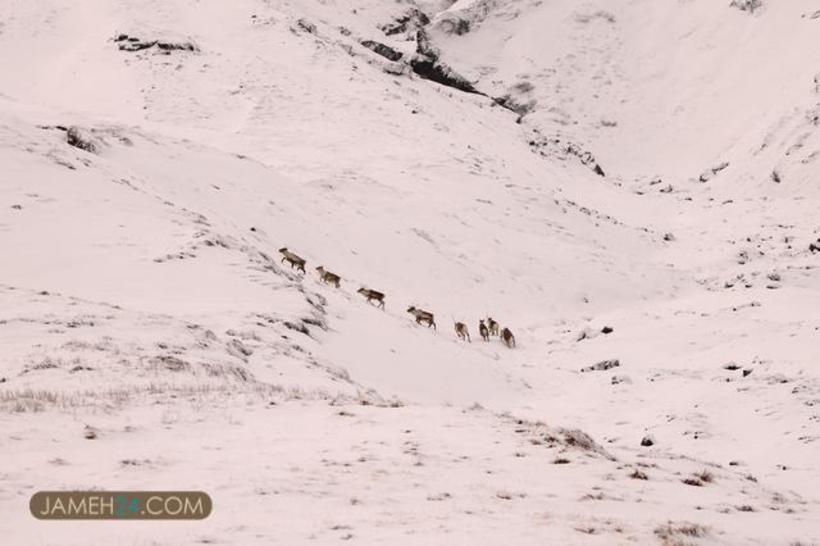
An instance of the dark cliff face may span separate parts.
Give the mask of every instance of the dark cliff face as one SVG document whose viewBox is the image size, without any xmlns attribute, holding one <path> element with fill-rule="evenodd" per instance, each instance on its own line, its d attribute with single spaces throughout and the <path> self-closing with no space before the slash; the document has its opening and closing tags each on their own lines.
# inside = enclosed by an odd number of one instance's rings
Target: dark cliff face
<svg viewBox="0 0 820 546">
<path fill-rule="evenodd" d="M 428 35 L 424 29 L 420 29 L 416 34 L 417 54 L 409 61 L 415 73 L 426 79 L 469 93 L 482 94 L 465 78 L 444 63 L 439 60 L 439 51 L 431 43 Z"/>
</svg>

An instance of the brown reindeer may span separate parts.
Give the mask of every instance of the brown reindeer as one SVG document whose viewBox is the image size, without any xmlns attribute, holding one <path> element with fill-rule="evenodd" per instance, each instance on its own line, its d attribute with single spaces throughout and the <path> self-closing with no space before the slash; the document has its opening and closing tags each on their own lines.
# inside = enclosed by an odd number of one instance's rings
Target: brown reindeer
<svg viewBox="0 0 820 546">
<path fill-rule="evenodd" d="M 296 269 L 304 273 L 305 271 L 306 260 L 302 258 L 290 251 L 285 247 L 278 250 L 283 255 L 282 262 L 286 261 L 290 264 L 292 268 L 296 267 Z"/>
<path fill-rule="evenodd" d="M 487 323 L 489 330 L 489 334 L 492 335 L 499 335 L 499 325 L 493 318 L 489 317 L 487 319 Z"/>
<path fill-rule="evenodd" d="M 483 319 L 480 319 L 479 324 L 479 331 L 481 336 L 484 341 L 489 341 L 489 331 L 486 325 L 485 324 Z"/>
<path fill-rule="evenodd" d="M 384 303 L 385 294 L 378 291 L 363 287 L 356 291 L 361 294 L 367 298 L 368 304 L 375 300 L 377 307 L 384 309 L 385 307 L 385 301 Z"/>
<path fill-rule="evenodd" d="M 508 348 L 512 348 L 516 346 L 515 338 L 513 334 L 510 329 L 505 327 L 501 332 L 501 338 L 503 342 Z"/>
<path fill-rule="evenodd" d="M 434 319 L 434 315 L 430 312 L 419 309 L 414 306 L 412 306 L 407 309 L 407 312 L 413 315 L 417 324 L 421 324 L 422 322 L 426 322 L 428 326 L 437 329 Z"/>
<path fill-rule="evenodd" d="M 457 335 L 459 339 L 464 340 L 471 342 L 470 335 L 468 330 L 467 325 L 462 322 L 455 322 L 454 327 Z"/>
<path fill-rule="evenodd" d="M 329 271 L 325 270 L 323 266 L 320 266 L 315 269 L 318 271 L 321 281 L 327 284 L 333 284 L 336 288 L 340 288 L 340 276 Z"/>
</svg>

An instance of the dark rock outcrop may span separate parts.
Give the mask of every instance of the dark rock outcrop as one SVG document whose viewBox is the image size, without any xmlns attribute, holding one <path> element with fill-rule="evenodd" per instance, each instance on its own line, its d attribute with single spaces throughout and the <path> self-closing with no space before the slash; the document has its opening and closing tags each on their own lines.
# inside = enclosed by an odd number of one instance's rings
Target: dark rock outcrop
<svg viewBox="0 0 820 546">
<path fill-rule="evenodd" d="M 605 371 L 620 366 L 620 363 L 618 359 L 612 359 L 608 360 L 601 361 L 595 364 L 581 369 L 581 372 L 600 371 Z"/>
<path fill-rule="evenodd" d="M 742 11 L 746 11 L 752 13 L 761 8 L 763 4 L 762 0 L 732 0 L 730 6 L 740 9 Z"/>
<path fill-rule="evenodd" d="M 317 29 L 316 25 L 304 18 L 300 18 L 297 22 L 297 27 L 302 30 L 311 34 L 317 34 Z"/>
<path fill-rule="evenodd" d="M 114 40 L 118 45 L 119 49 L 123 51 L 134 52 L 149 49 L 155 47 L 166 53 L 173 51 L 183 51 L 196 52 L 200 49 L 193 43 L 188 41 L 180 42 L 174 42 L 156 39 L 150 40 L 145 40 L 125 34 L 119 34 Z"/>
<path fill-rule="evenodd" d="M 404 57 L 402 53 L 382 43 L 371 40 L 364 40 L 360 42 L 362 46 L 367 48 L 381 56 L 391 61 L 397 61 Z"/>
<path fill-rule="evenodd" d="M 84 130 L 75 126 L 71 126 L 66 133 L 66 139 L 68 144 L 77 148 L 81 149 L 90 153 L 97 154 L 99 150 L 98 146 L 94 139 Z"/>
<path fill-rule="evenodd" d="M 412 68 L 415 73 L 422 77 L 443 85 L 451 87 L 464 92 L 476 94 L 482 94 L 472 84 L 463 77 L 455 72 L 448 66 L 432 58 L 416 55 L 410 62 Z"/>
<path fill-rule="evenodd" d="M 410 61 L 410 65 L 415 73 L 422 77 L 443 85 L 451 87 L 464 92 L 484 95 L 465 78 L 457 73 L 439 59 L 439 51 L 431 44 L 428 34 L 421 28 L 416 34 L 417 53 Z"/>
</svg>

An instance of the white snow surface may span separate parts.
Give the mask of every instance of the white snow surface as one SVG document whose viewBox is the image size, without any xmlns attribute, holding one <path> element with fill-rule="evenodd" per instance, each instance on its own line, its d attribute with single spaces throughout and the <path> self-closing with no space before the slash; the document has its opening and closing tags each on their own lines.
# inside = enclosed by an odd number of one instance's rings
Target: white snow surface
<svg viewBox="0 0 820 546">
<path fill-rule="evenodd" d="M 0 543 L 5 544 L 820 544 L 820 251 L 820 153 L 820 11 L 811 0 L 766 1 L 753 13 L 714 0 L 494 0 L 418 1 L 335 0 L 202 2 L 194 0 L 1 0 L 0 16 Z M 205 490 L 215 502 L 207 520 L 184 522 L 47 522 L 31 517 L 27 501 L 36 490 Z M 425 28 L 442 61 L 481 91 L 473 95 L 422 78 L 411 71 L 415 28 L 388 34 L 381 29 L 418 8 L 430 19 Z M 515 333 L 516 348 L 479 338 L 477 319 L 491 315 Z M 121 51 L 128 38 L 194 48 Z M 417 325 L 406 311 L 411 304 L 435 313 L 437 330 Z M 363 285 L 386 293 L 386 310 L 368 304 L 356 291 Z M 280 262 L 282 246 L 307 259 L 306 275 Z M 371 39 L 404 54 L 389 62 L 361 44 Z M 342 277 L 340 289 L 319 282 L 319 264 Z M 68 128 L 94 144 L 93 152 L 67 144 Z M 453 322 L 467 322 L 473 342 L 458 341 Z M 580 371 L 608 359 L 620 365 L 604 371 Z"/>
</svg>

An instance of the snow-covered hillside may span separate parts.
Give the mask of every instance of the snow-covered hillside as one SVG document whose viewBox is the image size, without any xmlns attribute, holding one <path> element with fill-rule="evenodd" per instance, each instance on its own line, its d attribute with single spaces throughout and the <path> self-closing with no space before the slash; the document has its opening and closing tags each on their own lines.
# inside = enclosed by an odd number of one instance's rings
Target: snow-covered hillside
<svg viewBox="0 0 820 546">
<path fill-rule="evenodd" d="M 231 1 L 2 0 L 0 14 L 0 300 L 0 542 L 12 544 L 382 543 L 455 544 L 811 544 L 820 542 L 820 219 L 820 7 L 807 0 L 740 2 L 701 0 L 483 0 L 382 2 L 377 0 Z M 208 520 L 188 522 L 42 522 L 28 515 L 28 500 L 36 490 L 93 489 L 207 490 L 216 505 Z M 490 315 L 515 334 L 516 348 L 480 338 L 477 321 Z M 417 325 L 406 310 L 410 305 L 434 312 L 437 330 Z M 307 259 L 305 275 L 280 260 L 283 246 Z M 384 311 L 356 291 L 363 286 L 386 293 Z M 341 276 L 339 289 L 319 281 L 319 265 Z M 473 342 L 458 341 L 455 321 L 467 323 Z"/>
</svg>

